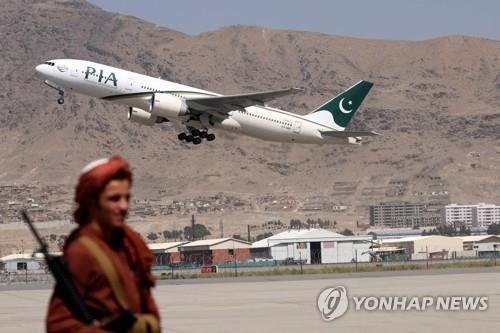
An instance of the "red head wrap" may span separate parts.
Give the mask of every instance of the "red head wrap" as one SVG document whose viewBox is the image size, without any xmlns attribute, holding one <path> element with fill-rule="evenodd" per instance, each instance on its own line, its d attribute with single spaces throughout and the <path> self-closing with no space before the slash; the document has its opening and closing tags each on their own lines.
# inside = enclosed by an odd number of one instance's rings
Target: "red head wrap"
<svg viewBox="0 0 500 333">
<path fill-rule="evenodd" d="M 114 156 L 108 159 L 102 159 L 91 162 L 85 167 L 83 169 L 78 182 L 75 193 L 75 201 L 78 205 L 78 207 L 74 213 L 74 217 L 76 222 L 81 225 L 88 223 L 88 216 L 91 205 L 97 200 L 100 194 L 110 180 L 115 179 L 119 176 L 120 179 L 126 179 L 132 182 L 132 174 L 126 161 L 119 156 Z"/>
</svg>

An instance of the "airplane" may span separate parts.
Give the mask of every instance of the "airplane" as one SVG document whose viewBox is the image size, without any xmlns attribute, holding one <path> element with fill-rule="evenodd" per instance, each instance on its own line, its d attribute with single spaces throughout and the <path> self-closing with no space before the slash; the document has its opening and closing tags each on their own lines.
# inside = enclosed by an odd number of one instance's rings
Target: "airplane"
<svg viewBox="0 0 500 333">
<path fill-rule="evenodd" d="M 162 122 L 177 121 L 185 125 L 188 131 L 178 134 L 178 139 L 198 145 L 202 140 L 211 141 L 215 140 L 215 134 L 208 131 L 213 128 L 217 128 L 269 141 L 317 144 L 361 144 L 363 136 L 380 135 L 370 131 L 343 131 L 374 84 L 367 81 L 360 81 L 351 87 L 320 106 L 308 114 L 303 116 L 267 106 L 267 101 L 302 91 L 297 88 L 233 95 L 223 95 L 192 87 L 85 60 L 65 59 L 56 59 L 45 62 L 35 67 L 36 72 L 44 79 L 44 83 L 59 92 L 58 104 L 63 104 L 66 90 L 128 106 L 128 119 L 133 122 L 149 126 Z"/>
</svg>

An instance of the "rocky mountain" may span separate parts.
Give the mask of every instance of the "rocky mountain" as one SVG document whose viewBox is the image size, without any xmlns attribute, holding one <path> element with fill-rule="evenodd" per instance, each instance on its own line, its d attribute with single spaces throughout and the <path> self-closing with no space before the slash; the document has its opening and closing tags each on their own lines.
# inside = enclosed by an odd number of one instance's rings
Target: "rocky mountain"
<svg viewBox="0 0 500 333">
<path fill-rule="evenodd" d="M 500 188 L 500 41 L 462 36 L 452 36 L 422 41 L 388 41 L 348 38 L 308 32 L 276 30 L 249 26 L 234 26 L 191 36 L 127 16 L 107 12 L 82 0 L 22 0 L 5 2 L 0 13 L 0 184 L 59 184 L 67 187 L 70 194 L 81 166 L 96 158 L 118 153 L 129 159 L 136 173 L 136 197 L 169 200 L 223 192 L 245 197 L 268 193 L 294 196 L 306 202 L 320 197 L 349 208 L 343 213 L 320 212 L 351 223 L 359 220 L 367 223 L 369 205 L 390 201 L 431 202 L 491 202 L 499 204 Z M 195 146 L 177 142 L 177 134 L 183 129 L 172 122 L 149 128 L 128 122 L 125 107 L 68 92 L 65 105 L 58 105 L 56 92 L 43 85 L 33 70 L 38 63 L 57 58 L 87 59 L 225 94 L 304 86 L 304 93 L 274 101 L 273 105 L 302 115 L 362 78 L 376 84 L 349 127 L 353 129 L 371 129 L 384 133 L 361 146 L 298 145 L 267 142 L 220 132 L 216 141 Z"/>
</svg>

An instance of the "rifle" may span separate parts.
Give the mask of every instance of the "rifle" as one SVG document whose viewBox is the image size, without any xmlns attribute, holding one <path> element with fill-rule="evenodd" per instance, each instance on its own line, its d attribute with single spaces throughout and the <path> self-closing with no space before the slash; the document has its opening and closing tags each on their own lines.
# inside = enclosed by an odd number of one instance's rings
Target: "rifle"
<svg viewBox="0 0 500 333">
<path fill-rule="evenodd" d="M 24 208 L 21 213 L 24 222 L 28 224 L 30 230 L 34 236 L 40 247 L 40 251 L 44 256 L 47 265 L 56 282 L 56 286 L 61 292 L 60 294 L 69 308 L 71 312 L 87 325 L 92 325 L 94 319 L 85 305 L 82 299 L 78 293 L 71 279 L 71 277 L 66 264 L 61 256 L 56 256 L 49 254 L 47 245 L 40 236 L 33 223 Z"/>
<path fill-rule="evenodd" d="M 47 245 L 40 236 L 33 223 L 24 208 L 21 212 L 24 222 L 28 224 L 30 230 L 34 236 L 40 247 L 40 252 L 44 255 L 46 263 L 49 269 L 56 281 L 56 289 L 58 293 L 73 314 L 80 320 L 87 325 L 91 326 L 95 326 L 95 319 L 85 305 L 81 297 L 78 293 L 72 281 L 70 273 L 64 260 L 61 256 L 56 256 L 49 254 Z M 134 314 L 129 311 L 123 311 L 122 313 L 105 324 L 103 328 L 113 332 L 123 332 L 128 330 L 136 320 Z"/>
</svg>

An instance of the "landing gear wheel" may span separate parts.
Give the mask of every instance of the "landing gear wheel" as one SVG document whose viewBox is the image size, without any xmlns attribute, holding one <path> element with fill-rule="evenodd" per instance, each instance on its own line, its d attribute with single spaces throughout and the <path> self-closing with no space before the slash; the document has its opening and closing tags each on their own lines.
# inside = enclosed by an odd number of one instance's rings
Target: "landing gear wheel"
<svg viewBox="0 0 500 333">
<path fill-rule="evenodd" d="M 199 137 L 203 139 L 207 137 L 208 133 L 205 131 L 201 131 Z"/>
<path fill-rule="evenodd" d="M 195 137 L 196 137 L 200 136 L 200 131 L 197 129 L 193 129 L 191 132 L 191 134 Z"/>
<path fill-rule="evenodd" d="M 188 142 L 192 142 L 194 140 L 193 135 L 187 135 L 185 139 L 187 143 Z"/>
<path fill-rule="evenodd" d="M 185 133 L 181 133 L 178 135 L 178 139 L 181 141 L 182 141 L 186 140 L 187 136 L 187 134 Z"/>
<path fill-rule="evenodd" d="M 215 135 L 212 133 L 206 135 L 208 136 L 206 137 L 207 141 L 211 141 L 215 140 Z"/>
<path fill-rule="evenodd" d="M 201 138 L 197 137 L 194 137 L 193 140 L 193 144 L 196 145 L 200 144 L 202 142 Z"/>
<path fill-rule="evenodd" d="M 64 103 L 64 99 L 63 98 L 59 98 L 58 100 L 57 98 L 57 103 L 61 105 L 62 104 Z"/>
</svg>

